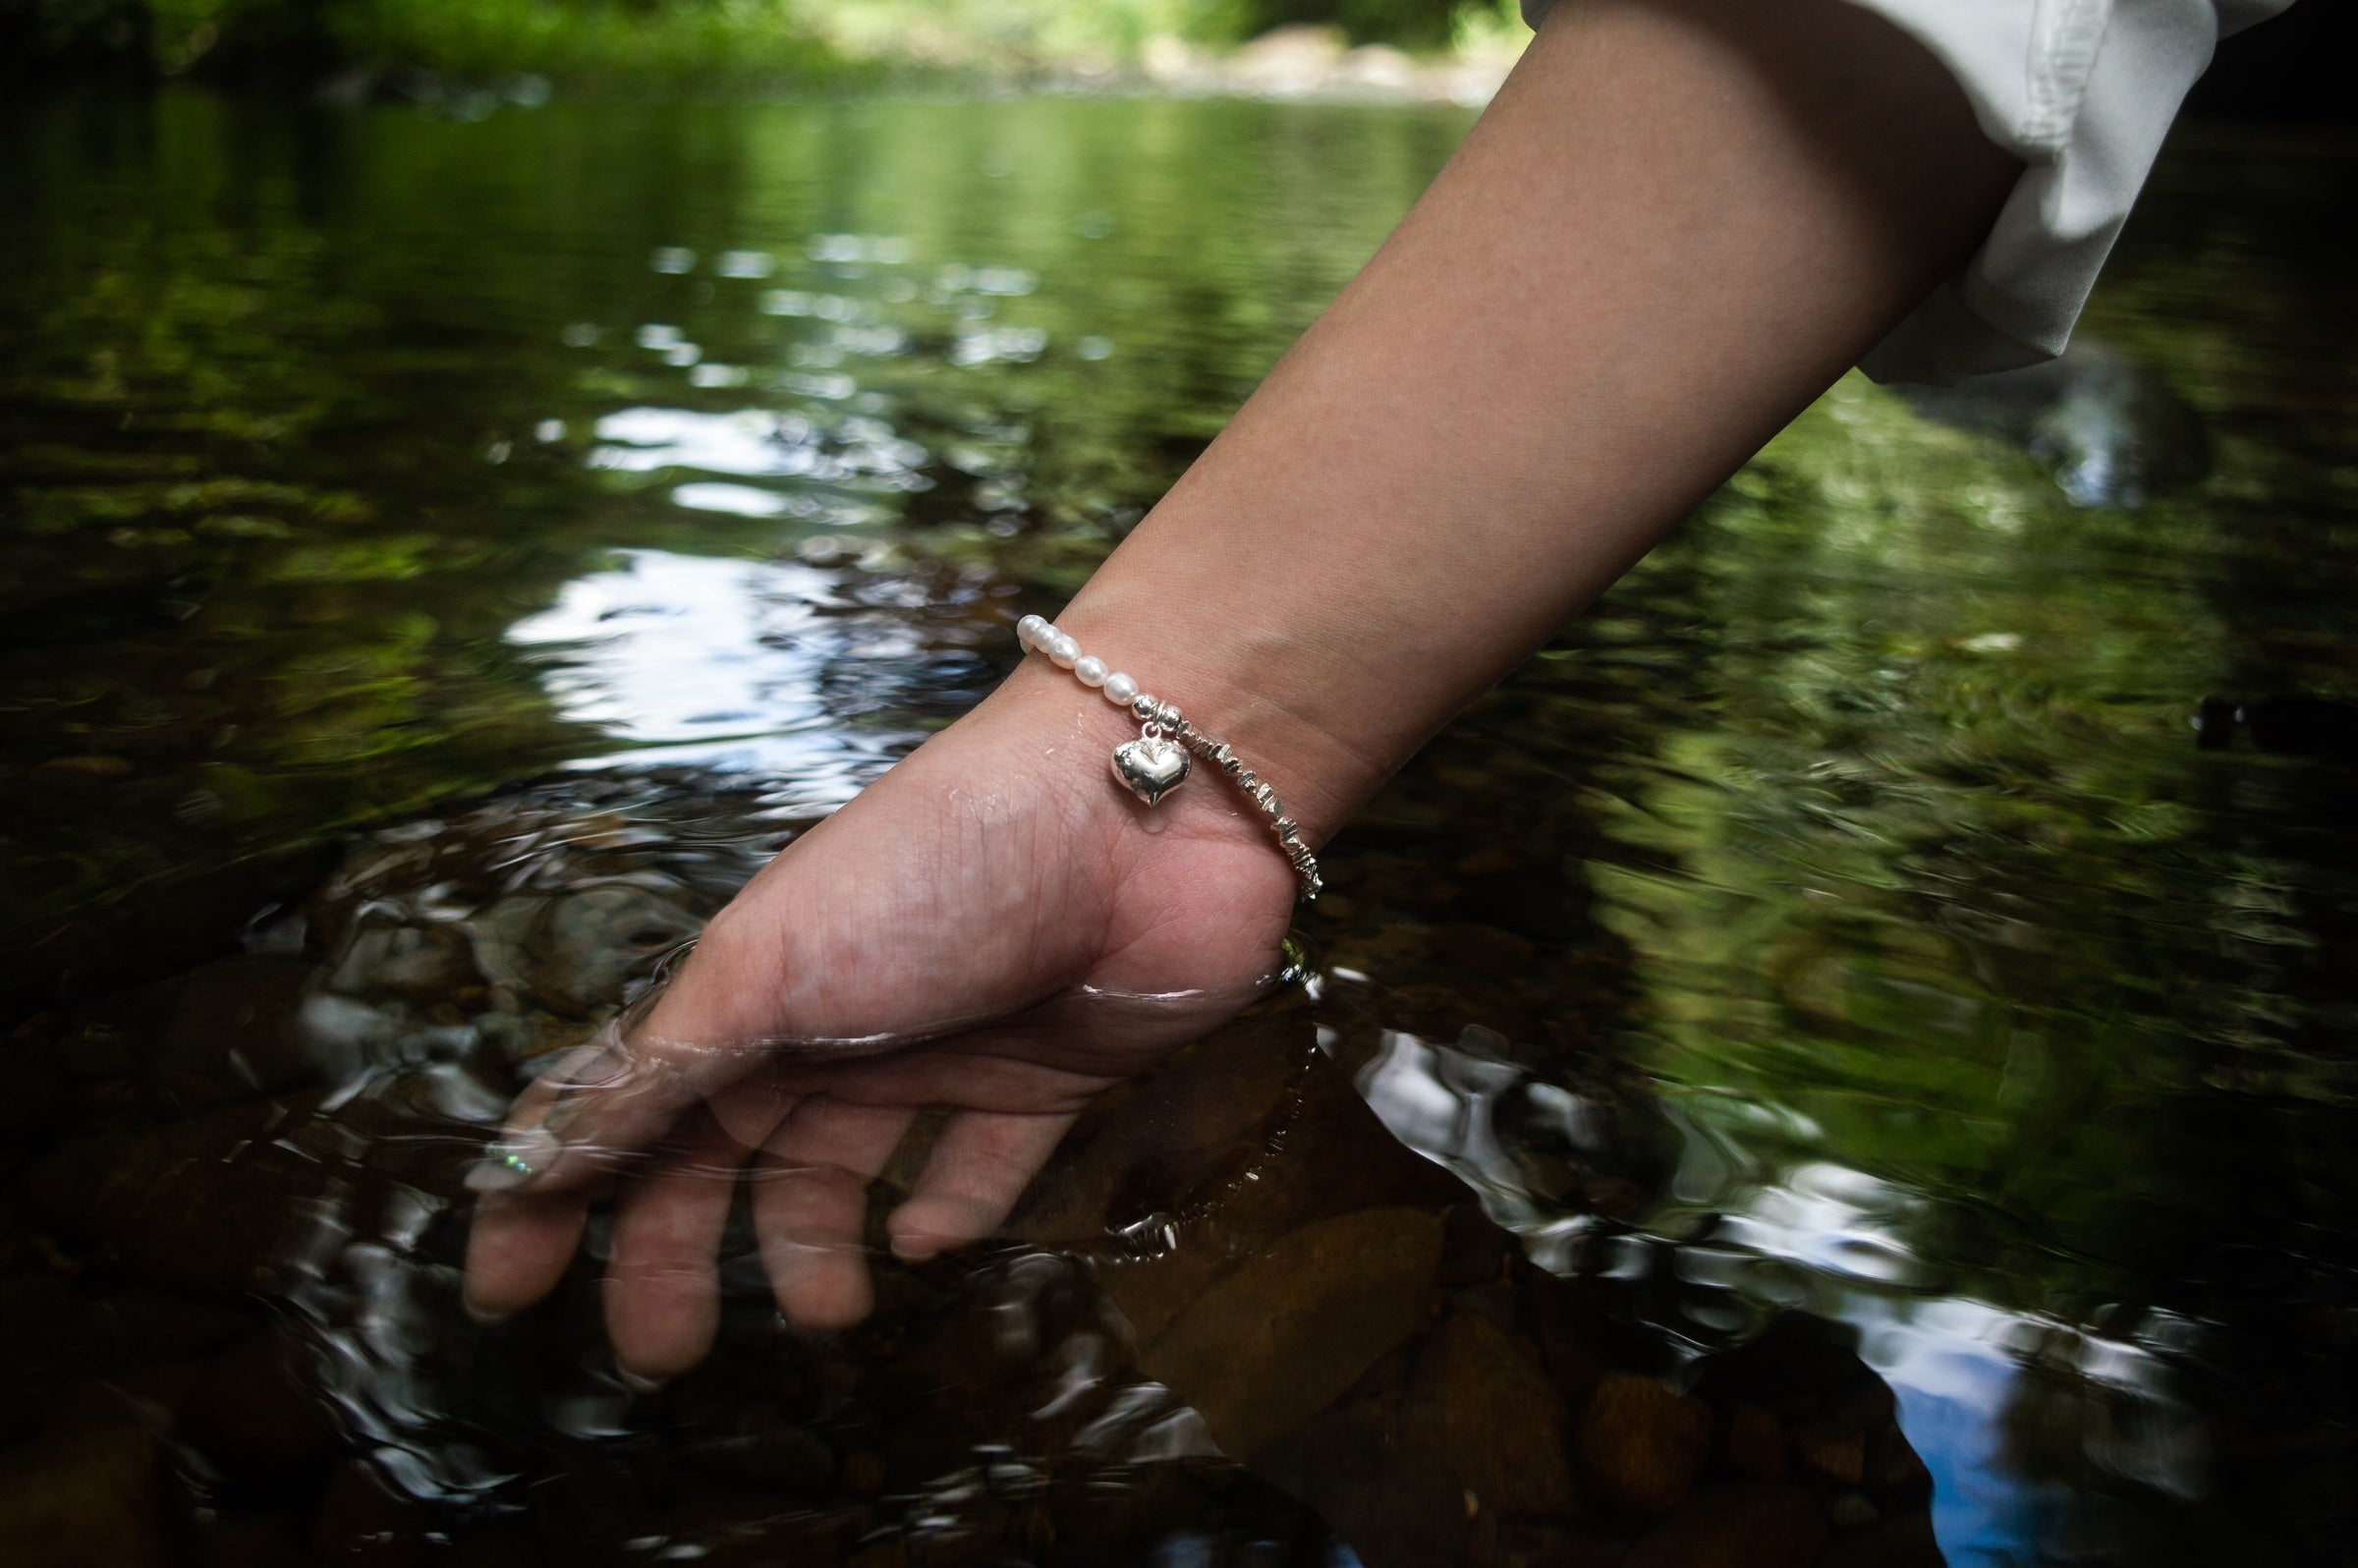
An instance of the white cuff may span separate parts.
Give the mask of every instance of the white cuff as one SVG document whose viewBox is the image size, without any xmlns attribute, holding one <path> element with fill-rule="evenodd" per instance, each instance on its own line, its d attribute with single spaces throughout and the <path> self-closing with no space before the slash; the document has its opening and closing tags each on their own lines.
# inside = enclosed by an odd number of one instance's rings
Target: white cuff
<svg viewBox="0 0 2358 1568">
<path fill-rule="evenodd" d="M 2208 65 L 2218 37 L 2285 9 L 2292 0 L 1850 0 L 1882 16 L 1913 37 L 1949 70 L 1963 88 L 1986 137 L 2027 164 L 1987 239 L 1965 267 L 1861 362 L 1877 380 L 1944 381 L 2037 363 L 2059 355 L 2187 91 Z M 1526 17 L 1535 27 L 1555 0 L 1523 0 Z"/>
</svg>

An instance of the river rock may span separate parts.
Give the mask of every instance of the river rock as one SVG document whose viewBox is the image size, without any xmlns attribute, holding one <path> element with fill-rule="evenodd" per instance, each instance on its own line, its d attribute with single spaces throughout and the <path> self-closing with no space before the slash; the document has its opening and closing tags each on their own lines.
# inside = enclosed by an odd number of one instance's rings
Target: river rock
<svg viewBox="0 0 2358 1568">
<path fill-rule="evenodd" d="M 1523 1303 L 1550 1375 L 1567 1400 L 1577 1407 L 1605 1375 L 1608 1368 L 1594 1346 L 1596 1335 L 1579 1283 L 1536 1269 L 1526 1271 L 1521 1282 Z"/>
<path fill-rule="evenodd" d="M 1946 1560 L 1938 1546 L 1929 1513 L 1919 1511 L 1907 1514 L 1886 1514 L 1861 1529 L 1843 1532 L 1831 1540 L 1817 1559 L 1817 1568 L 1943 1568 Z"/>
<path fill-rule="evenodd" d="M 282 1331 L 256 1335 L 204 1367 L 180 1404 L 174 1436 L 194 1448 L 213 1471 L 230 1482 L 257 1484 L 279 1483 L 325 1463 L 335 1453 L 331 1428 L 306 1382 L 300 1347 Z"/>
<path fill-rule="evenodd" d="M 1573 1474 L 1565 1437 L 1568 1412 L 1534 1348 L 1482 1316 L 1461 1312 L 1447 1319 L 1428 1344 L 1414 1371 L 1398 1416 L 1401 1435 L 1443 1456 L 1483 1506 L 1500 1515 L 1562 1515 L 1573 1511 Z"/>
<path fill-rule="evenodd" d="M 1808 1492 L 1789 1484 L 1746 1482 L 1701 1491 L 1683 1508 L 1650 1532 L 1625 1560 L 1621 1568 L 1809 1568 L 1825 1547 L 1829 1533 L 1824 1513 Z"/>
<path fill-rule="evenodd" d="M 342 994 L 365 998 L 392 996 L 425 1007 L 448 1000 L 482 982 L 465 931 L 455 924 L 362 922 L 352 930 L 328 980 L 328 987 Z"/>
<path fill-rule="evenodd" d="M 1183 1555 L 1167 1558 L 1140 1549 L 1156 1537 L 1200 1524 L 1210 1506 L 1206 1487 L 1194 1466 L 1166 1463 L 1144 1466 L 1132 1473 L 1126 1484 L 1074 1487 L 1051 1494 L 1052 1528 L 1059 1542 L 1061 1560 L 1076 1563 L 1134 1561 L 1192 1561 Z"/>
<path fill-rule="evenodd" d="M 1037 1202 L 1018 1211 L 1012 1230 L 1025 1237 L 1090 1239 L 1108 1288 L 1140 1343 L 1152 1343 L 1219 1279 L 1291 1234 L 1338 1216 L 1376 1209 L 1443 1207 L 1466 1201 L 1465 1188 L 1439 1166 L 1407 1150 L 1387 1132 L 1340 1070 L 1318 1049 L 1298 1017 L 1243 1021 L 1215 1035 L 1165 1071 L 1107 1096 L 1101 1113 L 1086 1117 L 1054 1163 L 1033 1184 Z"/>
<path fill-rule="evenodd" d="M 309 965 L 284 959 L 245 958 L 210 965 L 192 974 L 180 986 L 163 1036 L 143 1074 L 153 1099 L 166 1114 L 194 1115 L 277 1094 L 322 1081 L 322 1067 L 307 1049 L 299 1022 L 314 973 Z"/>
<path fill-rule="evenodd" d="M 1782 1480 L 1787 1470 L 1788 1446 L 1783 1427 L 1772 1413 L 1758 1404 L 1738 1404 L 1728 1412 L 1724 1448 L 1729 1468 L 1745 1478 L 1768 1481 Z"/>
<path fill-rule="evenodd" d="M 337 1468 L 329 1482 L 312 1524 L 312 1544 L 318 1557 L 339 1564 L 361 1564 L 367 1568 L 392 1568 L 414 1561 L 416 1554 L 410 1547 L 401 1501 L 372 1469 L 359 1459 L 349 1459 Z"/>
<path fill-rule="evenodd" d="M 67 1397 L 50 1415 L 39 1439 L 0 1452 L 0 1540 L 9 1560 L 41 1568 L 140 1568 L 169 1561 L 161 1525 L 156 1439 L 142 1414 L 112 1392 L 91 1384 Z"/>
<path fill-rule="evenodd" d="M 67 1242 L 111 1249 L 142 1279 L 164 1287 L 238 1296 L 270 1286 L 269 1265 L 286 1235 L 290 1216 L 326 1179 L 318 1161 L 274 1143 L 285 1129 L 302 1127 L 312 1103 L 307 1095 L 229 1109 L 136 1135 L 108 1135 L 64 1145 L 26 1174 L 21 1200 L 37 1219 Z"/>
<path fill-rule="evenodd" d="M 534 1001 L 563 1016 L 593 1017 L 619 1003 L 632 980 L 650 971 L 663 955 L 700 933 L 702 924 L 690 890 L 669 878 L 646 871 L 569 890 L 544 902 L 523 941 L 527 974 Z"/>
<path fill-rule="evenodd" d="M 1706 1466 L 1712 1448 L 1712 1419 L 1709 1407 L 1653 1379 L 1617 1371 L 1600 1381 L 1582 1414 L 1577 1430 L 1577 1450 L 1583 1472 L 1608 1502 L 1643 1514 L 1666 1513 L 1683 1501 Z"/>
<path fill-rule="evenodd" d="M 1531 961 L 1537 949 L 1531 941 L 1496 926 L 1469 922 L 1456 922 L 1438 925 L 1430 933 L 1433 951 L 1448 964 L 1496 978 L 1510 978 L 1519 974 Z"/>
<path fill-rule="evenodd" d="M 1441 1253 L 1441 1219 L 1427 1209 L 1380 1208 L 1340 1215 L 1289 1234 L 1227 1273 L 1188 1307 L 1140 1358 L 1143 1369 L 1198 1410 L 1225 1453 L 1242 1460 L 1333 1403 L 1381 1358 L 1408 1339 L 1422 1321 Z"/>
<path fill-rule="evenodd" d="M 1895 1423 L 1884 1423 L 1879 1429 L 1868 1436 L 1865 1456 L 1864 1484 L 1879 1491 L 1913 1495 L 1930 1486 L 1930 1472 Z"/>
<path fill-rule="evenodd" d="M 1864 1478 L 1866 1439 L 1862 1432 L 1843 1430 L 1831 1423 L 1821 1421 L 1802 1424 L 1791 1432 L 1791 1453 L 1800 1470 L 1845 1486 L 1857 1486 Z"/>
<path fill-rule="evenodd" d="M 702 1467 L 760 1488 L 767 1494 L 811 1498 L 824 1493 L 836 1476 L 836 1455 L 823 1440 L 808 1429 L 763 1412 L 758 1420 L 740 1421 L 738 1431 L 688 1444 L 682 1456 Z"/>
<path fill-rule="evenodd" d="M 1269 1444 L 1255 1460 L 1254 1471 L 1319 1513 L 1350 1546 L 1367 1568 L 1433 1568 L 1466 1560 L 1468 1529 L 1462 1484 L 1449 1462 L 1414 1439 L 1396 1440 L 1387 1422 L 1368 1411 L 1331 1412 Z"/>
</svg>

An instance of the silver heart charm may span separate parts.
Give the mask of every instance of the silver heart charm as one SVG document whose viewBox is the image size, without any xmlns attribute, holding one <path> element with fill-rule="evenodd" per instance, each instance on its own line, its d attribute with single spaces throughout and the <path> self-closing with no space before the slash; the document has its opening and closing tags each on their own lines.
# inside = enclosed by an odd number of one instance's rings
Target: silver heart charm
<svg viewBox="0 0 2358 1568">
<path fill-rule="evenodd" d="M 1160 798 L 1183 783 L 1191 770 L 1191 758 L 1185 748 L 1159 736 L 1148 736 L 1119 745 L 1112 753 L 1113 775 L 1150 808 L 1157 804 Z"/>
</svg>

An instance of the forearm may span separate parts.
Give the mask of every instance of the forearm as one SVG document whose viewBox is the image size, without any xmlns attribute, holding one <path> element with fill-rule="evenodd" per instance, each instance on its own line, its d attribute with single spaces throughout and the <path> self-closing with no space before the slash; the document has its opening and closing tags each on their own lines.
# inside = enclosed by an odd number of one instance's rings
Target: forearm
<svg viewBox="0 0 2358 1568">
<path fill-rule="evenodd" d="M 1834 0 L 1598 0 L 1561 7 L 1459 152 L 1403 225 L 1060 618 L 1059 625 L 1239 746 L 1318 837 L 1332 831 L 1419 744 L 1604 588 L 1961 262 L 1994 215 L 2015 166 L 1979 136 L 1963 97 L 1937 64 L 1881 21 Z M 1016 685 L 1040 697 L 1057 684 L 1037 662 Z"/>
</svg>

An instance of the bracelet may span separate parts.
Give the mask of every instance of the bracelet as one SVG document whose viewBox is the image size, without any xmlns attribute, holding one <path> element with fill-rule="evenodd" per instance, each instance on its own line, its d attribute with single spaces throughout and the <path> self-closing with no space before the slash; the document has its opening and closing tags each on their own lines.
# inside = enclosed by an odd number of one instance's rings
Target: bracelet
<svg viewBox="0 0 2358 1568">
<path fill-rule="evenodd" d="M 1110 756 L 1113 776 L 1150 809 L 1187 780 L 1192 769 L 1191 754 L 1217 767 L 1266 816 L 1275 841 L 1295 870 L 1300 901 L 1313 902 L 1323 887 L 1317 862 L 1272 789 L 1241 761 L 1229 746 L 1198 730 L 1175 705 L 1144 693 L 1133 676 L 1113 671 L 1100 659 L 1083 654 L 1076 641 L 1039 615 L 1025 615 L 1015 628 L 1020 644 L 1045 653 L 1056 666 L 1072 671 L 1084 686 L 1099 691 L 1108 702 L 1127 709 L 1143 728 L 1139 738 L 1117 746 Z"/>
</svg>

